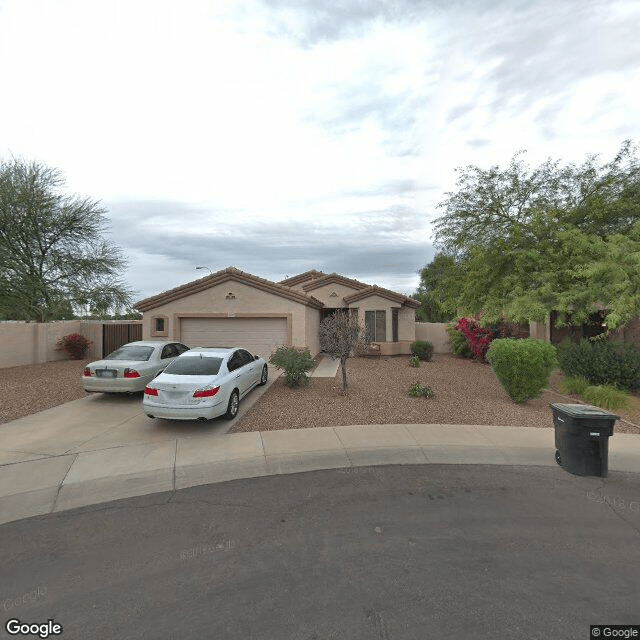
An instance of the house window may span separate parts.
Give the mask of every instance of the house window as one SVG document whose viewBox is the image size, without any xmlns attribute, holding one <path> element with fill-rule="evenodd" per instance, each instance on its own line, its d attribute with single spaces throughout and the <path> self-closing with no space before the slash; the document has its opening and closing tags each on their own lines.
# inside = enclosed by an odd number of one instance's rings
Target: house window
<svg viewBox="0 0 640 640">
<path fill-rule="evenodd" d="M 165 316 L 154 316 L 151 320 L 151 337 L 166 337 L 168 334 L 168 318 Z"/>
<path fill-rule="evenodd" d="M 382 310 L 365 311 L 365 326 L 371 341 L 386 341 L 386 312 Z"/>
</svg>

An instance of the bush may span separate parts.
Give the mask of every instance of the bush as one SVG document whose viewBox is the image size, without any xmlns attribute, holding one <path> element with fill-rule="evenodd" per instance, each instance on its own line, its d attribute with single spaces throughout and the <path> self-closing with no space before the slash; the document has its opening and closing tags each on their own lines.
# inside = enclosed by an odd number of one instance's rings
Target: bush
<svg viewBox="0 0 640 640">
<path fill-rule="evenodd" d="M 591 404 L 607 410 L 626 409 L 630 406 L 629 395 L 612 385 L 602 385 L 600 386 L 588 386 L 580 396 L 582 400 Z"/>
<path fill-rule="evenodd" d="M 454 328 L 458 331 L 466 338 L 467 344 L 473 358 L 480 360 L 484 360 L 491 343 L 496 338 L 497 334 L 494 328 L 482 327 L 475 320 L 462 317 L 458 321 Z"/>
<path fill-rule="evenodd" d="M 472 355 L 467 343 L 467 340 L 463 334 L 456 330 L 454 323 L 446 325 L 446 330 L 449 338 L 449 342 L 452 352 L 456 355 L 462 356 L 466 358 L 471 358 Z"/>
<path fill-rule="evenodd" d="M 551 374 L 556 364 L 556 351 L 554 346 L 550 343 L 529 338 L 525 339 L 506 338 L 494 340 L 486 356 L 498 380 L 511 399 L 518 404 L 523 404 L 526 400 L 539 397 L 544 389 L 548 387 Z"/>
<path fill-rule="evenodd" d="M 297 388 L 302 384 L 308 384 L 308 377 L 306 373 L 310 369 L 314 368 L 315 364 L 308 351 L 302 351 L 290 347 L 282 346 L 277 349 L 269 358 L 269 363 L 285 371 L 285 384 L 293 388 Z"/>
<path fill-rule="evenodd" d="M 585 402 L 608 410 L 625 409 L 630 406 L 629 395 L 612 385 L 589 385 L 588 381 L 581 377 L 564 377 L 559 383 L 558 388 L 561 393 L 567 393 L 576 395 Z"/>
<path fill-rule="evenodd" d="M 432 356 L 433 352 L 433 346 L 431 342 L 419 340 L 415 340 L 411 345 L 411 352 L 413 356 L 417 356 L 420 360 L 431 361 Z"/>
<path fill-rule="evenodd" d="M 75 360 L 80 360 L 84 358 L 92 342 L 83 335 L 76 333 L 61 337 L 56 344 L 56 351 L 66 351 L 69 355 L 70 359 Z"/>
<path fill-rule="evenodd" d="M 409 362 L 410 366 L 415 367 L 419 367 L 420 361 L 419 357 L 417 355 L 413 355 L 415 356 L 410 357 Z"/>
<path fill-rule="evenodd" d="M 588 381 L 584 378 L 579 376 L 574 377 L 563 377 L 558 384 L 558 388 L 561 393 L 566 393 L 581 396 L 589 385 Z"/>
<path fill-rule="evenodd" d="M 409 395 L 413 397 L 420 397 L 433 398 L 435 395 L 431 388 L 422 386 L 420 383 L 414 383 L 409 391 Z"/>
<path fill-rule="evenodd" d="M 640 390 L 640 351 L 632 344 L 623 344 L 601 340 L 592 341 L 585 339 L 578 343 L 574 343 L 567 339 L 558 346 L 558 360 L 559 366 L 565 376 L 572 377 L 581 376 L 593 385 L 613 385 L 626 390 Z"/>
</svg>

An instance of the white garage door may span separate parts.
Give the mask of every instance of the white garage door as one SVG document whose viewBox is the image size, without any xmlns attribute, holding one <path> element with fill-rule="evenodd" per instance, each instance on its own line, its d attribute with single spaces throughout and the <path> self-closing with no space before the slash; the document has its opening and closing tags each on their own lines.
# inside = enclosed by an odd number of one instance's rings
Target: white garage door
<svg viewBox="0 0 640 640">
<path fill-rule="evenodd" d="M 182 318 L 180 323 L 181 327 L 181 341 L 190 347 L 232 347 L 236 346 L 244 348 L 255 355 L 259 355 L 268 360 L 269 355 L 278 347 L 287 343 L 287 323 L 285 318 Z"/>
</svg>

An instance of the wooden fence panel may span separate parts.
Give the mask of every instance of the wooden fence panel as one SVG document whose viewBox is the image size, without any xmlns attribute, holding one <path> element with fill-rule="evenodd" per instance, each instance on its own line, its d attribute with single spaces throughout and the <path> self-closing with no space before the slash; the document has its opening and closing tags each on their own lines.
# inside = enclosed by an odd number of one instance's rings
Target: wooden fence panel
<svg viewBox="0 0 640 640">
<path fill-rule="evenodd" d="M 142 324 L 138 323 L 134 324 L 130 323 L 105 323 L 103 326 L 103 357 L 109 354 L 121 346 L 133 341 L 141 340 L 142 336 Z"/>
</svg>

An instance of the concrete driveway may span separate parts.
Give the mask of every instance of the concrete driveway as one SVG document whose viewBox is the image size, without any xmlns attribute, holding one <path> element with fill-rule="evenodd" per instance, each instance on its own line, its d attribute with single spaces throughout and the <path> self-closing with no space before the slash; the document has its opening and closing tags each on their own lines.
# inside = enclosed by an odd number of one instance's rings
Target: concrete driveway
<svg viewBox="0 0 640 640">
<path fill-rule="evenodd" d="M 270 366 L 268 383 L 251 391 L 241 402 L 238 414 L 234 420 L 219 418 L 206 422 L 149 419 L 143 412 L 141 394 L 116 396 L 97 393 L 11 422 L 0 425 L 0 522 L 119 497 L 125 497 L 166 490 L 174 485 L 174 464 L 179 441 L 183 450 L 207 451 L 243 417 L 281 374 Z M 104 478 L 120 476 L 124 486 L 114 494 L 113 485 Z M 65 491 L 61 490 L 62 483 L 66 483 Z"/>
</svg>

